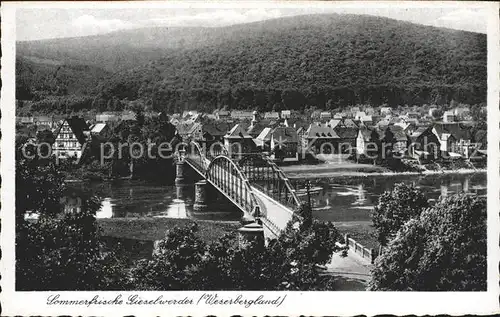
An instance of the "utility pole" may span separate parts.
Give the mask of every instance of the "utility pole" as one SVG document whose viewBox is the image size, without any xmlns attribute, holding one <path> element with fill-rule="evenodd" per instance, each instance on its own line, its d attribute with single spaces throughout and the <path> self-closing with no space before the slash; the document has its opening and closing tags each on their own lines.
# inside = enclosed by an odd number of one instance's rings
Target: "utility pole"
<svg viewBox="0 0 500 317">
<path fill-rule="evenodd" d="M 310 186 L 311 184 L 309 180 L 307 182 L 306 180 L 306 184 L 307 196 L 309 209 L 312 210 L 311 199 L 310 190 Z"/>
</svg>

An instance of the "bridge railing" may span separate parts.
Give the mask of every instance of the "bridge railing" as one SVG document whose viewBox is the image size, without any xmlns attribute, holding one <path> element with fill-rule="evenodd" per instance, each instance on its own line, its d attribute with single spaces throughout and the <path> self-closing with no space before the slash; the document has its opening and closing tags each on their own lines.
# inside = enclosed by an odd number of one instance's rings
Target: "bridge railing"
<svg viewBox="0 0 500 317">
<path fill-rule="evenodd" d="M 254 213 L 261 209 L 248 180 L 242 172 L 237 164 L 230 158 L 224 155 L 220 155 L 212 160 L 207 168 L 206 174 L 206 178 L 216 186 L 220 188 L 233 202 L 241 207 L 245 211 L 254 216 L 260 216 Z"/>
<path fill-rule="evenodd" d="M 300 205 L 300 201 L 296 195 L 295 190 L 286 176 L 278 166 L 268 158 L 259 154 L 255 154 L 246 156 L 238 162 L 244 173 L 251 183 L 254 186 L 277 201 L 293 210 Z"/>
</svg>

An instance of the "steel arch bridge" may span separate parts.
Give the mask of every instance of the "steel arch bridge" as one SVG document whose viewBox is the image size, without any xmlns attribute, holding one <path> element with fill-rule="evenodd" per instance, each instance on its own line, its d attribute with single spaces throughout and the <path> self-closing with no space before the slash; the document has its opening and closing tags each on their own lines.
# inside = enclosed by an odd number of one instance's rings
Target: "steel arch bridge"
<svg viewBox="0 0 500 317">
<path fill-rule="evenodd" d="M 238 161 L 231 158 L 222 144 L 213 144 L 209 148 L 196 142 L 189 142 L 179 153 L 178 158 L 184 161 L 243 212 L 247 217 L 260 219 L 268 233 L 276 237 L 283 231 L 290 220 L 294 217 L 294 210 L 300 205 L 300 201 L 297 197 L 291 183 L 283 172 L 277 165 L 264 155 L 253 154 L 245 155 Z"/>
</svg>

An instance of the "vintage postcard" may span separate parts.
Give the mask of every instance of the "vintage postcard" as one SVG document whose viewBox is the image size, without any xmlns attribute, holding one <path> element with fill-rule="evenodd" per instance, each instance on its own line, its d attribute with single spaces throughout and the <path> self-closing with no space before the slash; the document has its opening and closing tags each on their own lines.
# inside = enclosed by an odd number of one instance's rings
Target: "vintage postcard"
<svg viewBox="0 0 500 317">
<path fill-rule="evenodd" d="M 157 316 L 364 315 L 389 314 L 493 314 L 499 312 L 500 109 L 499 96 L 499 4 L 487 2 L 268 2 L 121 2 L 8 2 L 1 5 L 1 225 L 0 298 L 3 315 Z"/>
</svg>

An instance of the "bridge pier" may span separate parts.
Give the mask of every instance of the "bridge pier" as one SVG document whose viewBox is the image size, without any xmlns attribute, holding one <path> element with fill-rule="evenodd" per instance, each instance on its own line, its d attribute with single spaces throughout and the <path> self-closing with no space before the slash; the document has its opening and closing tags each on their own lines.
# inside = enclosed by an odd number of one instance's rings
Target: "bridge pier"
<svg viewBox="0 0 500 317">
<path fill-rule="evenodd" d="M 176 192 L 177 199 L 183 200 L 186 196 L 186 190 L 188 186 L 189 186 L 187 176 L 186 178 L 187 168 L 186 163 L 183 161 L 180 161 L 176 162 L 176 176 L 175 180 Z"/>
<path fill-rule="evenodd" d="M 195 184 L 195 200 L 193 206 L 193 210 L 196 212 L 201 212 L 206 211 L 208 207 L 207 202 L 207 193 L 208 185 L 206 180 L 202 180 L 196 183 Z"/>
<path fill-rule="evenodd" d="M 256 222 L 246 224 L 246 225 L 238 229 L 239 235 L 239 246 L 244 247 L 248 246 L 251 242 L 255 241 L 264 248 L 265 243 L 264 234 L 264 230 L 262 225 Z"/>
</svg>

